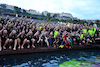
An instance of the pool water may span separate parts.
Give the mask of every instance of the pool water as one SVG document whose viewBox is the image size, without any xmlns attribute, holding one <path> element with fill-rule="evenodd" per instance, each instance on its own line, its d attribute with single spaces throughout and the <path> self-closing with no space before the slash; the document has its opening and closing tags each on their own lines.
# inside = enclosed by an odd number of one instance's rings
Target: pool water
<svg viewBox="0 0 100 67">
<path fill-rule="evenodd" d="M 82 49 L 78 50 L 72 50 L 62 51 L 56 52 L 40 53 L 28 54 L 18 55 L 14 55 L 0 56 L 0 67 L 100 67 L 100 49 Z"/>
</svg>

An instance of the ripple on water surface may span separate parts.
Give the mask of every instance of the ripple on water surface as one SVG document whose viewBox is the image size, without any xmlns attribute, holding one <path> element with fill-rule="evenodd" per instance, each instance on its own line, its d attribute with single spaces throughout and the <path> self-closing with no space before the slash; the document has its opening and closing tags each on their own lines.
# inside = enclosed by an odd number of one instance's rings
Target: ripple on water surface
<svg viewBox="0 0 100 67">
<path fill-rule="evenodd" d="M 94 49 L 86 49 L 84 50 L 74 50 L 62 51 L 56 52 L 40 53 L 29 54 L 17 55 L 1 56 L 0 59 L 0 66 L 3 67 L 12 67 L 10 66 L 15 67 L 100 67 L 100 50 Z"/>
</svg>

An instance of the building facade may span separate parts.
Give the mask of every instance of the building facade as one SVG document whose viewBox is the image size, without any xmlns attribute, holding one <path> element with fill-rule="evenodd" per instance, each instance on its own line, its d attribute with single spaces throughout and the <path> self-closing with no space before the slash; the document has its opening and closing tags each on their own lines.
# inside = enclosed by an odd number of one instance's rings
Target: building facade
<svg viewBox="0 0 100 67">
<path fill-rule="evenodd" d="M 73 16 L 69 13 L 66 13 L 62 12 L 63 13 L 58 13 L 56 17 L 54 18 L 61 20 L 73 20 Z"/>
<path fill-rule="evenodd" d="M 7 5 L 6 3 L 6 9 L 14 10 L 14 6 L 10 5 Z"/>
<path fill-rule="evenodd" d="M 44 11 L 42 12 L 44 16 L 47 16 L 48 12 L 49 11 Z"/>
<path fill-rule="evenodd" d="M 50 13 L 50 17 L 52 17 L 57 13 Z"/>
<path fill-rule="evenodd" d="M 38 12 L 35 10 L 29 9 L 31 10 L 26 10 L 27 13 L 38 15 L 42 15 L 38 10 Z"/>
<path fill-rule="evenodd" d="M 69 13 L 65 13 L 63 12 L 59 14 L 60 17 L 64 17 L 68 18 L 68 17 L 72 19 L 73 19 L 73 16 Z"/>
<path fill-rule="evenodd" d="M 41 14 L 38 10 L 38 12 L 35 10 L 31 9 L 29 10 L 25 10 L 26 12 L 31 14 L 38 15 L 42 15 L 47 16 L 48 12 L 50 15 L 50 17 L 53 17 L 57 19 L 62 20 L 74 19 L 76 18 L 72 18 L 74 17 L 69 13 L 63 13 L 65 12 L 59 13 L 51 13 L 47 11 L 43 11 Z M 0 8 L 11 9 L 9 10 L 14 10 L 14 6 L 5 4 L 0 4 Z M 22 8 L 19 9 L 22 13 L 24 9 L 20 9 Z"/>
</svg>

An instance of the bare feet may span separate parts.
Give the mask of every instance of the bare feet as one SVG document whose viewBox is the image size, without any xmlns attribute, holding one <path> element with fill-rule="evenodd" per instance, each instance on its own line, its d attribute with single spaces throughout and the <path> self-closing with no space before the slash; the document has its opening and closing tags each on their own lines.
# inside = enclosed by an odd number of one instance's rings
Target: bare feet
<svg viewBox="0 0 100 67">
<path fill-rule="evenodd" d="M 32 44 L 32 48 L 35 48 L 34 44 L 33 46 Z"/>
<path fill-rule="evenodd" d="M 9 46 L 9 50 L 10 49 L 13 47 Z"/>
<path fill-rule="evenodd" d="M 22 49 L 25 47 L 21 46 L 21 50 Z"/>
<path fill-rule="evenodd" d="M 30 45 L 28 45 L 27 48 L 30 48 Z"/>
<path fill-rule="evenodd" d="M 3 46 L 3 49 L 5 49 L 7 48 Z"/>
<path fill-rule="evenodd" d="M 20 49 L 20 46 L 17 48 Z"/>
<path fill-rule="evenodd" d="M 13 50 L 16 50 L 16 48 L 13 48 Z"/>
<path fill-rule="evenodd" d="M 1 46 L 0 48 L 0 52 L 2 50 Z"/>
</svg>

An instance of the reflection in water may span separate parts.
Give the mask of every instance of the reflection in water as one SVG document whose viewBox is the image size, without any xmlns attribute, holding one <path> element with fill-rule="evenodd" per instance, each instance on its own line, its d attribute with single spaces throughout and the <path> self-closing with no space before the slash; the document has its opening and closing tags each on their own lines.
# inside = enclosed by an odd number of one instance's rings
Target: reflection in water
<svg viewBox="0 0 100 67">
<path fill-rule="evenodd" d="M 100 50 L 98 49 L 86 49 L 82 50 L 82 49 L 80 50 L 74 50 L 62 51 L 56 52 L 40 53 L 29 54 L 17 55 L 12 55 L 4 56 L 0 56 L 0 66 L 7 67 L 12 67 L 10 66 L 15 67 L 67 67 L 65 66 L 70 67 L 86 67 L 84 66 L 88 67 L 87 66 L 91 67 L 93 66 L 100 67 Z"/>
</svg>

